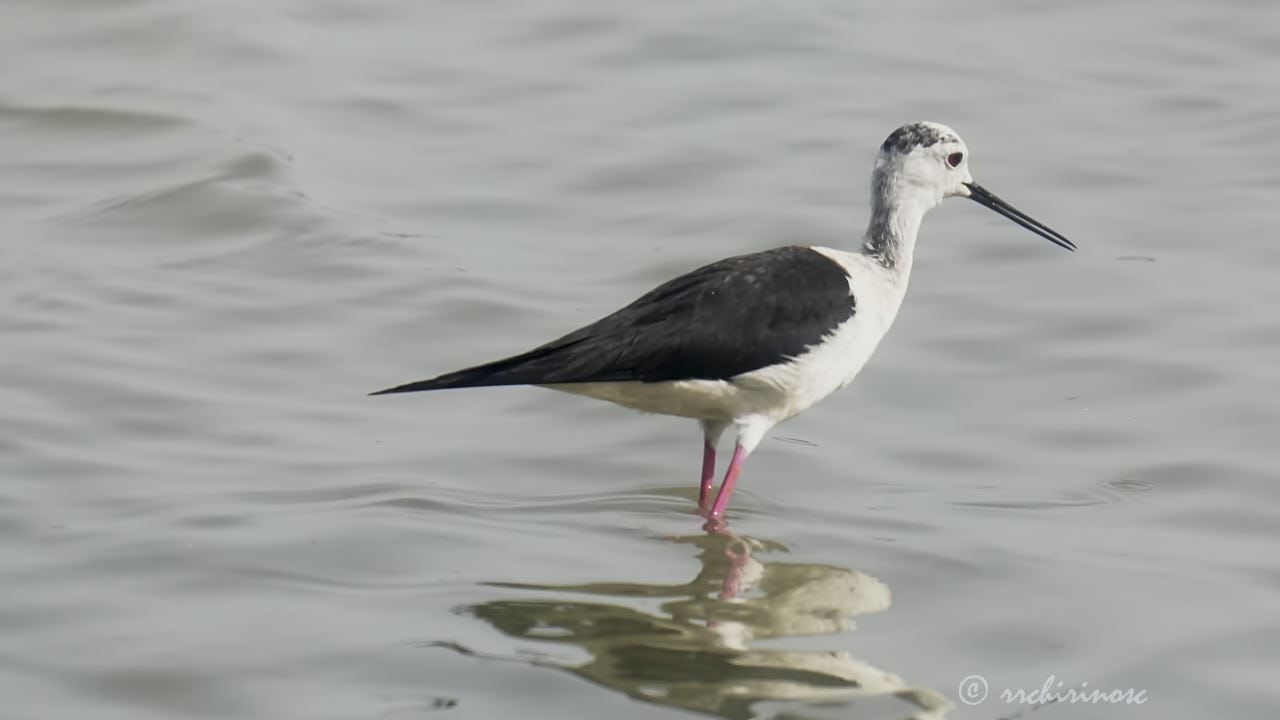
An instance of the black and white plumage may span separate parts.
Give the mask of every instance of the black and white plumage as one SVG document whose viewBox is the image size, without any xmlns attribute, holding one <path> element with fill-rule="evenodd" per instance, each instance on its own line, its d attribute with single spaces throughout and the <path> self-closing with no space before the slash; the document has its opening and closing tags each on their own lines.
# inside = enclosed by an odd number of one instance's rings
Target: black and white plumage
<svg viewBox="0 0 1280 720">
<path fill-rule="evenodd" d="M 384 391 L 395 392 L 501 385 L 694 380 L 727 381 L 740 374 L 782 362 L 800 354 L 854 314 L 856 303 L 851 293 L 848 271 L 829 257 L 808 247 L 790 246 L 721 260 L 666 282 L 625 307 L 589 325 L 523 354 Z"/>
<path fill-rule="evenodd" d="M 861 247 L 855 253 L 820 247 L 791 246 L 720 260 L 664 283 L 611 315 L 527 352 L 512 357 L 380 391 L 374 395 L 454 388 L 511 385 L 537 385 L 606 400 L 644 411 L 699 419 L 704 430 L 704 457 L 699 507 L 715 523 L 723 514 L 745 458 L 772 427 L 810 407 L 855 378 L 894 319 L 906 290 L 918 228 L 925 213 L 948 195 L 967 196 L 1065 248 L 1074 249 L 1070 241 L 977 185 L 968 172 L 968 150 L 951 128 L 935 123 L 912 123 L 895 130 L 882 145 L 872 177 L 872 216 Z M 736 437 L 735 453 L 714 504 L 706 504 L 714 475 L 715 447 L 722 434 L 732 428 Z"/>
</svg>

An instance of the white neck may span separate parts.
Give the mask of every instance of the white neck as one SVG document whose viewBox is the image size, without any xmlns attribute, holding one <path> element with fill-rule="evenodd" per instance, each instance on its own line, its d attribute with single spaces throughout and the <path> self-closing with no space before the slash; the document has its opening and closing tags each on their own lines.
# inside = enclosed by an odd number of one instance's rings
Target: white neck
<svg viewBox="0 0 1280 720">
<path fill-rule="evenodd" d="M 872 178 L 872 211 L 861 252 L 870 257 L 887 270 L 905 277 L 910 272 L 918 231 L 925 213 L 935 205 L 925 194 L 900 185 L 891 179 L 891 174 L 878 167 Z"/>
</svg>

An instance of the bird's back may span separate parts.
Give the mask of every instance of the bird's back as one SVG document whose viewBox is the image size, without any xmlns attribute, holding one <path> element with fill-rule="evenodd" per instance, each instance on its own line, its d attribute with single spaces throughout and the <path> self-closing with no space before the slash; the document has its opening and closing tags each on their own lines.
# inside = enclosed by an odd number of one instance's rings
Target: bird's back
<svg viewBox="0 0 1280 720">
<path fill-rule="evenodd" d="M 804 352 L 857 312 L 846 269 L 829 256 L 806 247 L 790 246 L 717 261 L 664 283 L 607 317 L 527 352 L 501 360 L 381 391 L 387 393 L 466 387 L 527 384 L 552 385 L 579 383 L 626 382 L 650 383 L 685 380 L 724 380 L 785 361 Z"/>
</svg>

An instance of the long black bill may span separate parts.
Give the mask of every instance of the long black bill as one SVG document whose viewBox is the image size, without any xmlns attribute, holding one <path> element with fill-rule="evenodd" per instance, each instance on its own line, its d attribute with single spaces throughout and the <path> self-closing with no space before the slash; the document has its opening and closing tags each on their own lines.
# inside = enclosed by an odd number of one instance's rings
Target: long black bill
<svg viewBox="0 0 1280 720">
<path fill-rule="evenodd" d="M 970 199 L 1000 214 L 1021 226 L 1028 229 L 1062 247 L 1072 251 L 1076 249 L 1075 244 L 1062 235 L 1024 213 L 984 188 L 975 182 L 964 183 L 970 192 Z"/>
</svg>

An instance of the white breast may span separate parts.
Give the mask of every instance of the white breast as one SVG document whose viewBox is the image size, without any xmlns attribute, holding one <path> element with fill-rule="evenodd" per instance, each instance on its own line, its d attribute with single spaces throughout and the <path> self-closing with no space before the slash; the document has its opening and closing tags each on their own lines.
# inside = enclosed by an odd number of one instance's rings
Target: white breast
<svg viewBox="0 0 1280 720">
<path fill-rule="evenodd" d="M 814 251 L 820 252 L 844 266 L 850 275 L 850 287 L 856 301 L 856 314 L 805 353 L 787 363 L 766 367 L 734 378 L 733 383 L 756 395 L 771 396 L 770 415 L 777 423 L 802 412 L 853 380 L 866 363 L 896 316 L 906 290 L 905 275 L 890 272 L 863 255 L 815 246 Z"/>
</svg>

